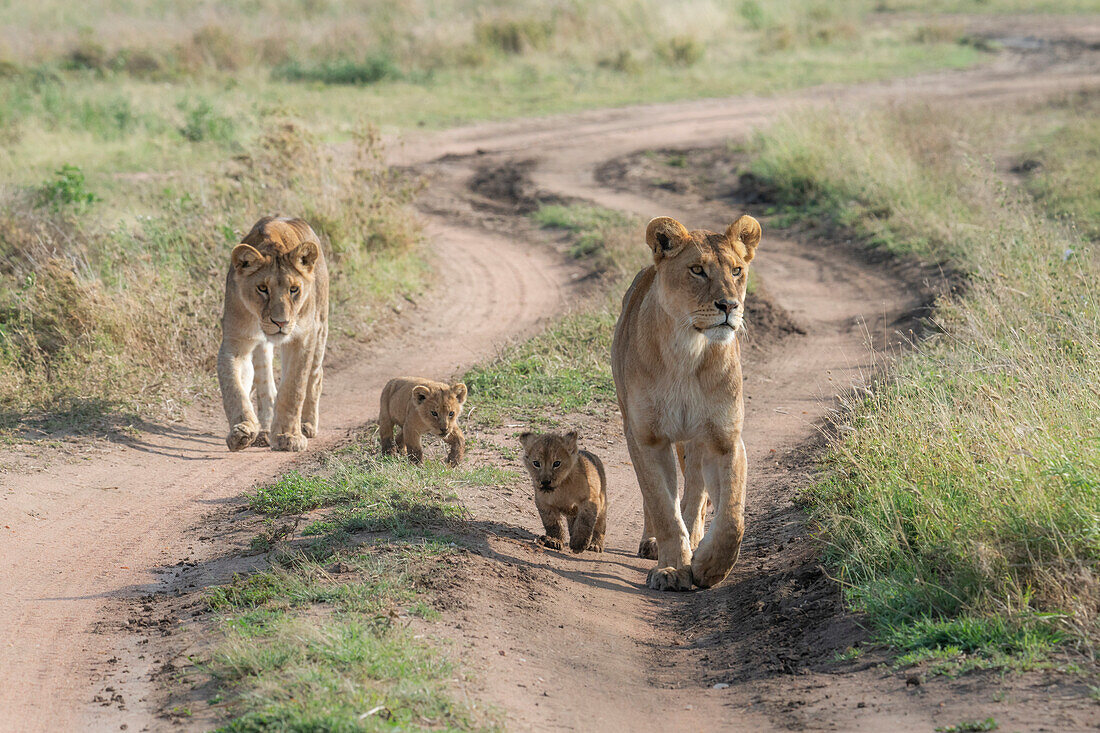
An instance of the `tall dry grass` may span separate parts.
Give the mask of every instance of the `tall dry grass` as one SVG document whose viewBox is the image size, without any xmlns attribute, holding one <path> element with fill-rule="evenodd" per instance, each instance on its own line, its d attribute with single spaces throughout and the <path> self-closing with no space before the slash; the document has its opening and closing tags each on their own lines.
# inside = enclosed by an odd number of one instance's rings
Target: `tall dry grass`
<svg viewBox="0 0 1100 733">
<path fill-rule="evenodd" d="M 894 361 L 889 379 L 869 393 L 853 397 L 812 498 L 836 570 L 853 602 L 902 647 L 1029 654 L 1057 639 L 1095 640 L 1100 606 L 1100 431 L 1100 264 L 1093 244 L 1007 183 L 991 162 L 1014 129 L 1029 127 L 1023 114 L 994 123 L 967 112 L 936 107 L 916 107 L 865 113 L 806 114 L 780 124 L 759 136 L 753 172 L 772 187 L 789 216 L 827 220 L 854 231 L 871 247 L 948 264 L 969 277 L 965 296 L 941 299 L 932 318 L 940 330 Z M 1085 154 L 1063 148 L 1062 156 Z"/>
</svg>

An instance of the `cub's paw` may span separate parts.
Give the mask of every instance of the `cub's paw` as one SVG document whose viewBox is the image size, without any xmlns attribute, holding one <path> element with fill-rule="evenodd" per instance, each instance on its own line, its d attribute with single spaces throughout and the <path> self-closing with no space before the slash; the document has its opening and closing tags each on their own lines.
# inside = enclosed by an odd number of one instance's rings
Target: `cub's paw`
<svg viewBox="0 0 1100 733">
<path fill-rule="evenodd" d="M 240 451 L 252 445 L 256 440 L 260 432 L 258 424 L 247 422 L 242 422 L 233 426 L 227 436 L 226 441 L 228 447 L 230 451 Z"/>
<path fill-rule="evenodd" d="M 260 447 L 266 447 L 270 446 L 270 432 L 267 430 L 260 430 L 252 444 L 253 446 Z"/>
<path fill-rule="evenodd" d="M 302 434 L 307 438 L 314 438 L 317 433 L 317 429 L 316 425 L 310 422 L 302 422 L 301 426 Z"/>
<path fill-rule="evenodd" d="M 408 459 L 412 464 L 416 465 L 420 465 L 423 460 L 423 456 L 422 452 L 408 452 Z"/>
<path fill-rule="evenodd" d="M 641 558 L 656 560 L 658 557 L 658 548 L 656 539 L 653 537 L 643 539 L 640 543 L 637 555 Z"/>
<path fill-rule="evenodd" d="M 558 550 L 562 550 L 564 545 L 561 539 L 551 537 L 547 535 L 543 535 L 538 538 L 538 543 L 551 549 Z"/>
<path fill-rule="evenodd" d="M 304 435 L 298 434 L 281 433 L 275 435 L 272 440 L 271 445 L 272 450 L 298 452 L 303 450 L 307 447 L 308 441 Z"/>
<path fill-rule="evenodd" d="M 446 466 L 449 468 L 455 468 L 460 464 L 460 460 L 456 458 L 451 458 L 449 457 L 446 461 Z"/>
<path fill-rule="evenodd" d="M 589 544 L 587 548 L 588 550 L 599 553 L 602 553 L 604 549 L 603 538 L 599 539 L 593 539 Z"/>
<path fill-rule="evenodd" d="M 650 589 L 662 591 L 688 591 L 692 589 L 692 578 L 690 568 L 686 567 L 678 570 L 672 567 L 665 567 L 661 568 L 654 568 L 648 573 L 647 584 Z"/>
</svg>

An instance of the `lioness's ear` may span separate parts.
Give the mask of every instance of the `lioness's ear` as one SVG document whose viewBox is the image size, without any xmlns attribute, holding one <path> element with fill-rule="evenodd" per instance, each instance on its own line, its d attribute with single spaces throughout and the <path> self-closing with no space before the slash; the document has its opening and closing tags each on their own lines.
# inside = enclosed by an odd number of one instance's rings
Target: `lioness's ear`
<svg viewBox="0 0 1100 733">
<path fill-rule="evenodd" d="M 306 241 L 299 246 L 293 254 L 293 261 L 295 266 L 304 273 L 312 272 L 316 262 L 320 255 L 320 249 L 316 242 Z"/>
<path fill-rule="evenodd" d="M 566 433 L 564 437 L 565 446 L 570 453 L 576 452 L 577 446 L 578 435 L 577 431 L 573 430 Z"/>
<path fill-rule="evenodd" d="M 458 383 L 451 386 L 451 391 L 460 404 L 464 403 L 467 397 L 468 391 L 466 385 L 463 383 Z"/>
<path fill-rule="evenodd" d="M 647 226 L 646 237 L 647 243 L 653 253 L 654 261 L 658 262 L 662 258 L 674 255 L 680 251 L 687 242 L 689 235 L 685 227 L 676 220 L 670 217 L 658 217 L 651 220 Z"/>
<path fill-rule="evenodd" d="M 522 432 L 519 437 L 520 442 L 526 452 L 529 450 L 533 441 L 535 437 L 535 434 L 531 432 Z"/>
<path fill-rule="evenodd" d="M 419 404 L 430 396 L 430 389 L 423 385 L 419 385 L 413 388 L 412 394 Z"/>
<path fill-rule="evenodd" d="M 241 274 L 247 275 L 253 272 L 265 263 L 265 257 L 256 249 L 250 245 L 241 243 L 234 248 L 231 254 L 231 258 L 232 266 Z"/>
<path fill-rule="evenodd" d="M 742 216 L 727 228 L 726 237 L 742 259 L 748 262 L 752 260 L 762 235 L 762 227 L 756 219 L 746 214 Z"/>
</svg>

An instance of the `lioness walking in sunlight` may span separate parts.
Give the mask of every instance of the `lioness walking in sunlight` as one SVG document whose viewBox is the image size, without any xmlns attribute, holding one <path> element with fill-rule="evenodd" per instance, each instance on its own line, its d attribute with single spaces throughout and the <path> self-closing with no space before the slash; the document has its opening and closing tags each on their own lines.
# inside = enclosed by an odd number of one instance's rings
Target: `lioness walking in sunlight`
<svg viewBox="0 0 1100 733">
<path fill-rule="evenodd" d="M 230 427 L 226 441 L 232 452 L 254 445 L 285 451 L 301 451 L 318 431 L 320 393 L 322 388 L 323 362 L 328 332 L 328 270 L 318 237 L 307 223 L 297 218 L 263 217 L 232 251 L 226 286 L 222 324 L 223 334 L 217 366 L 224 407 Z M 273 368 L 274 346 L 280 346 L 282 379 L 276 392 Z M 255 377 L 258 417 L 250 396 Z"/>
<path fill-rule="evenodd" d="M 701 230 L 690 231 L 671 217 L 657 217 L 648 224 L 646 238 L 655 262 L 638 273 L 624 297 L 612 344 L 612 369 L 628 447 L 643 497 L 644 529 L 638 555 L 658 560 L 647 579 L 649 587 L 658 590 L 689 590 L 693 584 L 708 588 L 724 579 L 737 560 L 744 529 L 746 458 L 741 435 L 744 414 L 739 343 L 735 335 L 743 325 L 748 268 L 761 238 L 761 226 L 747 214 L 729 226 L 724 234 Z M 677 507 L 676 451 L 680 452 L 685 489 L 681 507 Z M 703 536 L 706 505 L 704 489 L 715 506 L 715 515 L 709 531 Z"/>
</svg>

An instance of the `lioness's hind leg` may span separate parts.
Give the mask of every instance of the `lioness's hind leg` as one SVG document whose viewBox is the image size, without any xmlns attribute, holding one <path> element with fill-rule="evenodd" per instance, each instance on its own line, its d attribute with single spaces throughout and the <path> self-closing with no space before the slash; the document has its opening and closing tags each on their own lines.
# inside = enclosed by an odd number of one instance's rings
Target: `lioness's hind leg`
<svg viewBox="0 0 1100 733">
<path fill-rule="evenodd" d="M 698 448 L 689 445 L 685 448 L 678 446 L 681 468 L 684 474 L 685 486 L 680 508 L 683 521 L 689 527 L 689 541 L 692 552 L 697 548 L 704 535 L 706 502 L 706 487 L 702 467 L 702 451 Z"/>
<path fill-rule="evenodd" d="M 637 554 L 639 558 L 657 560 L 657 542 L 653 531 L 648 509 L 643 500 L 643 530 Z"/>
<path fill-rule="evenodd" d="M 327 323 L 322 329 L 313 356 L 312 368 L 308 377 L 308 381 L 302 413 L 302 432 L 308 438 L 315 437 L 319 428 L 319 409 L 323 383 L 323 362 L 327 339 Z"/>
<path fill-rule="evenodd" d="M 273 345 L 268 342 L 263 342 L 255 349 L 252 356 L 252 362 L 255 373 L 255 384 L 260 430 L 253 444 L 257 446 L 268 446 L 270 442 L 270 433 L 274 412 L 274 405 L 276 389 L 273 366 Z"/>
</svg>

